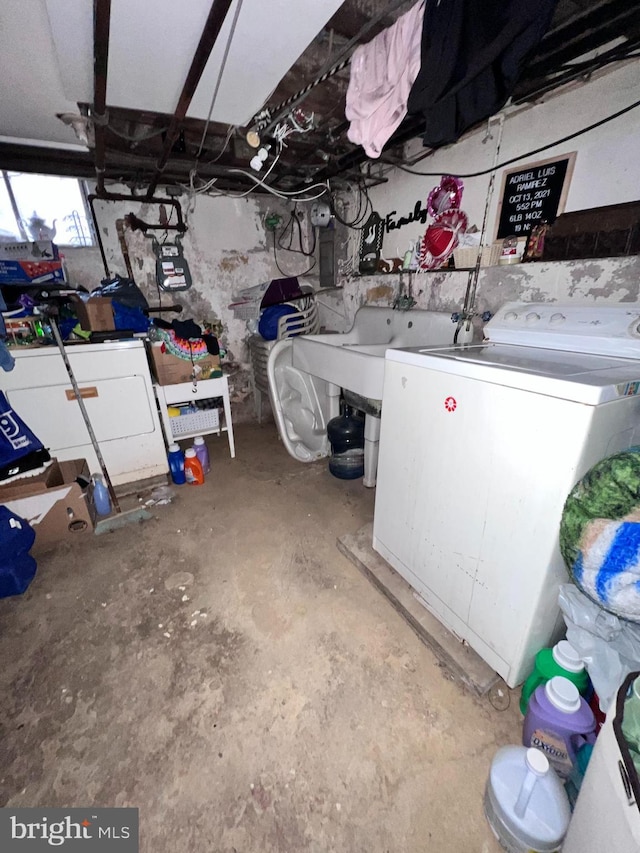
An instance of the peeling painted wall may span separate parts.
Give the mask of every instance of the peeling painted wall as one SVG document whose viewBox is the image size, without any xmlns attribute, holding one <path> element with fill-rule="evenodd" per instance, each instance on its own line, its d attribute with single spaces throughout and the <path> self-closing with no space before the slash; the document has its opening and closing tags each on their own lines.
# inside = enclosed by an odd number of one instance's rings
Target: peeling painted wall
<svg viewBox="0 0 640 853">
<path fill-rule="evenodd" d="M 264 231 L 264 218 L 267 212 L 279 213 L 286 221 L 288 208 L 277 200 L 250 198 L 244 199 L 198 196 L 194 210 L 187 216 L 188 230 L 182 239 L 184 255 L 192 273 L 193 285 L 190 290 L 174 294 L 162 293 L 162 305 L 183 304 L 181 319 L 191 317 L 197 322 L 206 321 L 220 324 L 220 343 L 227 350 L 226 367 L 230 377 L 234 420 L 240 422 L 253 418 L 246 321 L 236 319 L 228 307 L 237 291 L 283 275 L 295 275 L 307 269 L 309 260 L 278 249 L 278 261 L 283 272 L 277 270 L 273 253 L 273 235 Z M 146 222 L 158 222 L 158 205 L 128 202 L 96 202 L 96 212 L 110 272 L 127 275 L 116 232 L 115 221 L 131 212 Z M 158 305 L 158 292 L 155 281 L 155 258 L 149 240 L 141 233 L 124 230 L 136 282 L 152 305 Z M 64 249 L 70 282 L 93 290 L 104 276 L 104 269 L 98 248 Z M 180 201 L 185 212 L 188 200 L 184 196 Z M 127 192 L 126 188 L 109 188 L 114 192 Z M 315 276 L 303 279 L 313 285 Z M 154 232 L 160 240 L 164 232 Z M 170 320 L 178 315 L 163 315 Z M 170 232 L 168 240 L 176 235 Z"/>
<path fill-rule="evenodd" d="M 509 267 L 488 267 L 481 270 L 477 288 L 476 311 L 494 311 L 508 300 L 541 301 L 578 300 L 636 302 L 639 296 L 640 257 L 526 264 Z M 499 161 L 505 161 L 592 124 L 630 104 L 636 97 L 640 78 L 640 60 L 634 60 L 595 76 L 587 84 L 571 87 L 541 103 L 517 111 L 506 119 Z M 640 109 L 635 109 L 595 130 L 521 161 L 523 165 L 576 150 L 576 161 L 565 210 L 570 211 L 635 200 L 640 197 L 640 162 L 635 154 L 640 133 Z M 430 189 L 438 183 L 442 173 L 465 174 L 485 170 L 493 165 L 498 128 L 493 124 L 490 139 L 486 139 L 486 127 L 416 163 L 413 168 L 436 175 L 419 176 L 383 167 L 387 182 L 370 190 L 373 207 L 383 217 L 395 210 L 398 218 L 411 212 L 419 198 L 424 206 Z M 340 280 L 343 291 L 322 295 L 321 320 L 326 329 L 342 331 L 350 327 L 356 309 L 364 304 L 391 305 L 401 287 L 408 288 L 410 275 L 380 274 L 364 277 L 343 275 Z M 463 304 L 468 272 L 438 272 L 411 275 L 411 288 L 419 307 L 444 311 L 459 310 Z M 466 179 L 462 206 L 472 223 L 481 226 L 489 181 L 489 175 Z M 421 238 L 426 226 L 413 223 L 384 235 L 382 257 L 402 257 L 410 241 Z M 489 211 L 485 245 L 493 241 L 497 220 L 502 172 L 497 173 L 495 192 Z M 352 232 L 349 250 L 356 268 L 359 232 Z M 421 155 L 419 139 L 407 144 L 407 157 Z"/>
<path fill-rule="evenodd" d="M 481 269 L 478 283 L 476 309 L 478 314 L 488 311 L 493 313 L 507 301 L 543 302 L 564 302 L 574 299 L 583 303 L 626 302 L 638 302 L 640 295 L 640 256 L 623 258 L 522 264 L 505 267 L 489 267 Z M 357 276 L 344 279 L 342 291 L 320 294 L 322 323 L 329 330 L 343 332 L 351 327 L 355 313 L 359 307 L 369 304 L 387 306 L 392 304 L 403 286 L 405 293 L 410 288 L 419 308 L 436 311 L 451 312 L 460 310 L 463 303 L 469 274 L 463 271 L 438 271 L 430 273 Z"/>
<path fill-rule="evenodd" d="M 231 199 L 201 196 L 189 218 L 189 229 L 182 244 L 195 282 L 191 290 L 175 296 L 163 295 L 163 300 L 184 304 L 183 317 L 221 322 L 221 344 L 227 349 L 235 418 L 239 421 L 253 417 L 245 321 L 236 320 L 228 307 L 236 290 L 285 274 L 298 275 L 307 269 L 307 259 L 279 251 L 280 273 L 274 264 L 272 235 L 265 232 L 263 223 L 266 212 L 276 212 L 287 218 L 287 205 L 270 198 Z M 542 263 L 482 269 L 478 284 L 476 311 L 493 311 L 510 299 L 550 301 L 573 299 L 600 301 L 637 301 L 640 278 L 640 258 Z M 601 119 L 632 102 L 640 82 L 640 60 L 634 60 L 507 118 L 500 159 L 507 160 Z M 576 210 L 638 199 L 640 182 L 640 161 L 636 155 L 640 126 L 640 110 L 634 110 L 592 132 L 522 161 L 523 165 L 535 160 L 577 150 L 576 164 L 565 209 Z M 351 326 L 356 309 L 365 304 L 391 305 L 401 288 L 410 289 L 419 307 L 447 312 L 461 309 L 469 273 L 442 271 L 417 275 L 399 274 L 362 277 L 342 273 L 337 280 L 341 288 L 318 291 L 322 326 L 329 330 L 344 331 Z M 437 177 L 415 176 L 385 167 L 386 183 L 370 191 L 374 206 L 383 216 L 395 209 L 401 217 L 412 210 L 417 199 L 424 201 L 442 173 L 472 173 L 492 166 L 497 130 L 493 125 L 493 138 L 485 142 L 483 129 L 415 164 L 418 171 L 433 171 Z M 111 271 L 125 273 L 115 230 L 115 220 L 132 211 L 145 221 L 157 221 L 157 208 L 134 202 L 102 203 L 95 205 Z M 157 303 L 154 256 L 143 234 L 126 232 L 137 282 L 151 303 Z M 98 249 L 67 249 L 65 253 L 71 280 L 92 290 L 104 275 Z M 471 223 L 481 224 L 489 176 L 465 179 L 464 207 Z M 421 237 L 425 226 L 408 225 L 385 238 L 384 257 L 401 256 L 411 240 Z M 351 232 L 348 244 L 341 228 L 336 233 L 338 268 L 344 270 L 344 256 L 356 256 L 360 232 Z M 501 178 L 499 173 L 489 218 L 486 244 L 493 240 Z M 422 153 L 418 139 L 408 145 L 408 156 Z M 316 275 L 303 279 L 317 287 Z"/>
</svg>

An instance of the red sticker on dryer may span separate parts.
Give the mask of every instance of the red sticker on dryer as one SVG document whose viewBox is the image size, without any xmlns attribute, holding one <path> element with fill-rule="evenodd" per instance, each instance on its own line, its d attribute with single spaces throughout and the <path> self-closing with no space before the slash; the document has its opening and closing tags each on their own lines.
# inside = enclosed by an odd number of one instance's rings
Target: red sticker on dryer
<svg viewBox="0 0 640 853">
<path fill-rule="evenodd" d="M 444 404 L 446 411 L 451 413 L 455 411 L 457 407 L 457 402 L 455 398 L 450 396 L 445 399 Z"/>
</svg>

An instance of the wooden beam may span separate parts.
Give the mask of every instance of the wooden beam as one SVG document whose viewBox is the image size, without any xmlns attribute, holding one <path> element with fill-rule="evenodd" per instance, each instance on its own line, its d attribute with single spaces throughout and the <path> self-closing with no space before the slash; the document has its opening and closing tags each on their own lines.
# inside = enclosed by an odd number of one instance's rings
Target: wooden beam
<svg viewBox="0 0 640 853">
<path fill-rule="evenodd" d="M 179 134 L 184 119 L 221 29 L 233 0 L 213 0 L 211 8 L 205 26 L 195 53 L 166 136 L 162 153 L 157 162 L 155 172 L 150 182 L 147 192 L 147 197 L 152 197 Z"/>
<path fill-rule="evenodd" d="M 106 157 L 105 126 L 107 121 L 106 110 L 106 96 L 111 8 L 111 0 L 94 0 L 94 29 L 93 33 L 94 47 L 94 88 L 93 117 L 95 136 L 95 146 L 94 151 L 96 179 L 99 190 L 104 188 L 104 181 Z"/>
</svg>

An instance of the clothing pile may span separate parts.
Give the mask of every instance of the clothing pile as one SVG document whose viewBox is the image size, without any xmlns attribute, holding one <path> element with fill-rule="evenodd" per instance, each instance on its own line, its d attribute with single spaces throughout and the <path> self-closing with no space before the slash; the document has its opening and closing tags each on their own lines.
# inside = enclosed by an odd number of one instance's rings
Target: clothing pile
<svg viewBox="0 0 640 853">
<path fill-rule="evenodd" d="M 557 0 L 440 0 L 422 0 L 369 43 L 356 48 L 352 57 L 350 80 L 346 98 L 346 117 L 351 123 L 348 136 L 351 141 L 362 146 L 369 157 L 377 158 L 406 115 L 421 115 L 425 121 L 423 145 L 434 148 L 455 142 L 466 130 L 500 110 L 511 95 L 524 68 L 549 26 Z"/>
<path fill-rule="evenodd" d="M 157 317 L 149 329 L 149 339 L 163 342 L 167 352 L 185 360 L 196 361 L 211 355 L 220 356 L 220 348 L 217 338 L 211 333 L 203 332 L 202 328 L 191 319 L 183 321 L 174 320 L 170 323 Z"/>
</svg>

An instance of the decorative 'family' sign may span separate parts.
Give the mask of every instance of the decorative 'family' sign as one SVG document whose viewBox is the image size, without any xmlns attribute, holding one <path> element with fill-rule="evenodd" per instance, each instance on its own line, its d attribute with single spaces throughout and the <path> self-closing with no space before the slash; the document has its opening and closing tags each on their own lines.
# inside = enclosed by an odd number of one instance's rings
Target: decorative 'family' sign
<svg viewBox="0 0 640 853">
<path fill-rule="evenodd" d="M 406 225 L 418 222 L 424 225 L 426 223 L 429 213 L 427 207 L 422 207 L 422 203 L 419 199 L 415 204 L 413 210 L 405 216 L 396 217 L 397 211 L 393 210 L 386 215 L 384 222 L 385 230 L 387 234 Z"/>
<path fill-rule="evenodd" d="M 504 172 L 503 176 L 498 216 L 497 239 L 513 235 L 518 236 L 527 236 L 535 226 L 545 222 L 552 223 L 559 214 L 563 212 L 573 169 L 576 152 L 561 157 L 544 160 Z"/>
</svg>

